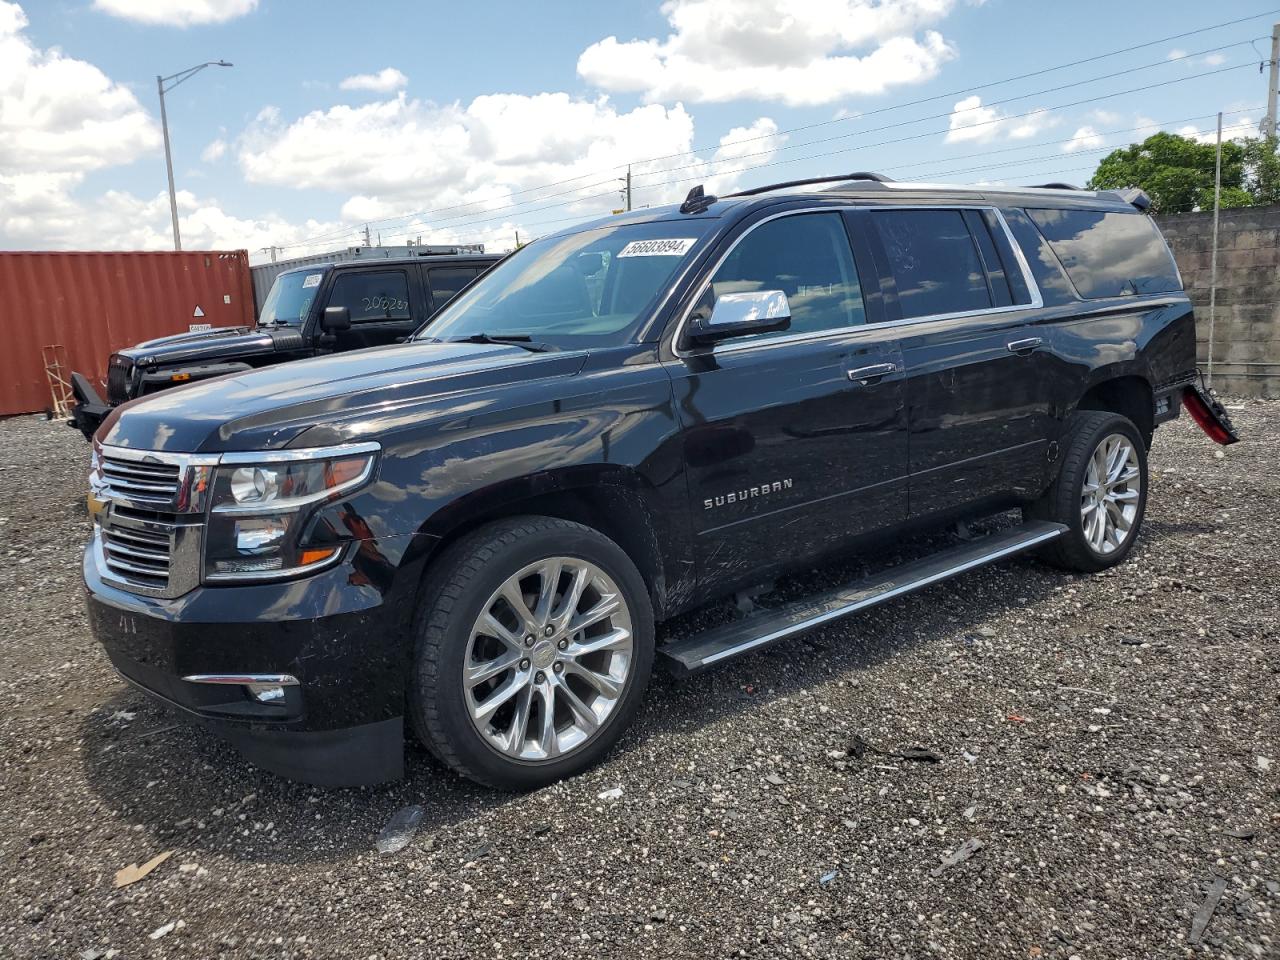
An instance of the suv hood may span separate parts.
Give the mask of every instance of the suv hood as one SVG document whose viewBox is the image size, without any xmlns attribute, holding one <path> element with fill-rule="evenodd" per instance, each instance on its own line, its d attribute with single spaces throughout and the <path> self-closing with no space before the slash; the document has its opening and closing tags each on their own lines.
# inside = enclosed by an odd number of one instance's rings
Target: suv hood
<svg viewBox="0 0 1280 960">
<path fill-rule="evenodd" d="M 97 435 L 100 442 L 139 449 L 193 453 L 284 448 L 306 430 L 322 426 L 326 435 L 359 433 L 359 420 L 404 407 L 423 406 L 421 419 L 430 418 L 434 409 L 456 408 L 460 394 L 473 403 L 473 395 L 511 388 L 530 381 L 571 376 L 579 372 L 587 356 L 583 351 L 535 354 L 514 346 L 455 343 L 409 343 L 312 358 L 190 384 L 134 400 L 115 408 Z"/>
<path fill-rule="evenodd" d="M 232 360 L 242 357 L 260 355 L 302 346 L 301 332 L 296 327 L 226 327 L 197 332 L 171 335 L 146 341 L 116 353 L 136 363 L 141 363 L 146 366 L 193 362 Z"/>
</svg>

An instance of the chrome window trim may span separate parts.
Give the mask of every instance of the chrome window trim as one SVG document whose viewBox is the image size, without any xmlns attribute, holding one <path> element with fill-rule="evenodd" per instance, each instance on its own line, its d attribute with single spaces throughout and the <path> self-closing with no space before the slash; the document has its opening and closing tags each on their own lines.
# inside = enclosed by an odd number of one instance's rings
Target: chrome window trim
<svg viewBox="0 0 1280 960">
<path fill-rule="evenodd" d="M 931 322 L 1004 314 L 1044 308 L 1043 297 L 1023 251 L 1013 235 L 1000 209 L 990 203 L 916 204 L 905 203 L 892 205 L 870 204 L 825 205 L 787 210 L 762 218 L 738 236 L 711 267 L 705 280 L 700 284 L 678 322 L 671 342 L 673 355 L 681 359 L 702 356 L 718 355 L 769 346 L 846 336 L 860 330 L 878 330 Z M 883 210 L 956 210 L 989 211 L 996 217 L 1012 250 L 1031 297 L 1031 303 L 920 316 L 805 333 L 772 337 L 763 336 L 758 340 L 718 344 L 705 351 L 693 351 L 679 346 L 692 311 L 722 264 L 739 244 L 760 226 L 783 217 L 822 212 L 839 214 L 849 210 L 873 212 Z M 859 276 L 860 290 L 863 278 Z"/>
</svg>

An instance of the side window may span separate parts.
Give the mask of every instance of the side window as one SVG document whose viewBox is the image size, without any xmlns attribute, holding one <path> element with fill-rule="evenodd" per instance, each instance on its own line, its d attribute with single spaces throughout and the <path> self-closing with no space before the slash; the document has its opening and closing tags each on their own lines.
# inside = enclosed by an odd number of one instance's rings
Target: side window
<svg viewBox="0 0 1280 960">
<path fill-rule="evenodd" d="M 1139 212 L 1129 213 L 1066 209 L 1027 209 L 1027 213 L 1047 240 L 1082 298 L 1087 299 L 1175 291 L 1181 289 L 1173 259 L 1151 218 Z"/>
<path fill-rule="evenodd" d="M 902 319 L 987 309 L 994 305 L 976 245 L 961 211 L 948 209 L 874 211 L 871 216 L 873 227 L 882 244 L 895 280 Z"/>
<path fill-rule="evenodd" d="M 723 262 L 712 279 L 711 299 L 726 293 L 781 289 L 788 297 L 792 314 L 789 330 L 760 334 L 760 338 L 841 329 L 866 322 L 860 285 L 847 234 L 839 212 L 787 215 L 759 226 L 746 235 Z"/>
<path fill-rule="evenodd" d="M 438 310 L 452 298 L 480 272 L 476 267 L 451 267 L 434 267 L 427 272 L 432 293 L 434 309 Z"/>
<path fill-rule="evenodd" d="M 328 306 L 344 306 L 349 307 L 352 323 L 404 320 L 410 319 L 408 283 L 406 274 L 402 271 L 353 272 L 341 273 L 335 280 Z"/>
</svg>

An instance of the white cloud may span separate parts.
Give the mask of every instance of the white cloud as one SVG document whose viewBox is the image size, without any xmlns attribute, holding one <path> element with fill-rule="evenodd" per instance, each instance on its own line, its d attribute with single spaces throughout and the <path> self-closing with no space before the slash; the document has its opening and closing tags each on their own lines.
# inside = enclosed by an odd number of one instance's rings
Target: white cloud
<svg viewBox="0 0 1280 960">
<path fill-rule="evenodd" d="M 408 79 L 406 75 L 396 68 L 388 67 L 375 74 L 360 74 L 346 77 L 339 85 L 342 90 L 361 90 L 382 93 L 390 93 L 407 85 Z"/>
<path fill-rule="evenodd" d="M 94 8 L 111 15 L 145 24 L 182 27 L 225 22 L 248 14 L 256 9 L 259 0 L 93 0 Z"/>
<path fill-rule="evenodd" d="M 201 159 L 206 163 L 213 163 L 218 161 L 226 154 L 228 147 L 227 142 L 221 138 L 217 138 L 208 144 L 201 153 Z"/>
<path fill-rule="evenodd" d="M 1061 119 L 1045 108 L 1035 108 L 1010 117 L 996 107 L 984 107 L 980 96 L 974 95 L 957 102 L 953 108 L 944 142 L 949 144 L 967 142 L 987 143 L 1002 137 L 1014 140 L 1029 139 L 1059 124 Z"/>
<path fill-rule="evenodd" d="M 75 207 L 70 195 L 90 172 L 129 162 L 160 147 L 160 136 L 155 124 L 128 88 L 113 82 L 94 65 L 34 46 L 25 34 L 27 20 L 20 6 L 0 0 L 0 243 L 13 247 L 38 236 L 46 215 L 56 216 Z"/>
<path fill-rule="evenodd" d="M 1063 146 L 1063 152 L 1069 153 L 1078 151 L 1094 149 L 1103 146 L 1104 138 L 1091 126 L 1086 125 L 1078 128 L 1071 139 Z"/>
<path fill-rule="evenodd" d="M 1218 53 L 1212 53 L 1202 58 L 1201 61 L 1204 65 L 1212 67 L 1219 66 L 1226 62 L 1228 58 L 1224 54 Z"/>
<path fill-rule="evenodd" d="M 577 72 L 588 82 L 604 90 L 642 94 L 648 102 L 722 102 L 739 99 L 777 100 L 792 105 L 821 105 L 859 94 L 877 94 L 894 87 L 930 80 L 956 51 L 936 30 L 925 30 L 917 39 L 915 31 L 946 18 L 955 0 L 668 0 L 661 6 L 672 31 L 663 41 L 654 38 L 622 41 L 613 35 L 589 46 L 579 57 Z"/>
</svg>

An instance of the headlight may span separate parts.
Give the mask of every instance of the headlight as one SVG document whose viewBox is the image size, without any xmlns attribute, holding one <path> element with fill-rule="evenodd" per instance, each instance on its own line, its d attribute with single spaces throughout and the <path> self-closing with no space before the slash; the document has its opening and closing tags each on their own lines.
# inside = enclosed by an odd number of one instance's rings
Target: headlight
<svg viewBox="0 0 1280 960">
<path fill-rule="evenodd" d="M 304 535 L 306 525 L 315 507 L 360 488 L 371 480 L 378 450 L 378 444 L 354 444 L 341 447 L 285 451 L 278 453 L 224 455 L 214 474 L 205 549 L 205 581 L 281 578 L 319 569 L 337 560 L 343 547 L 330 544 L 307 546 Z"/>
</svg>

